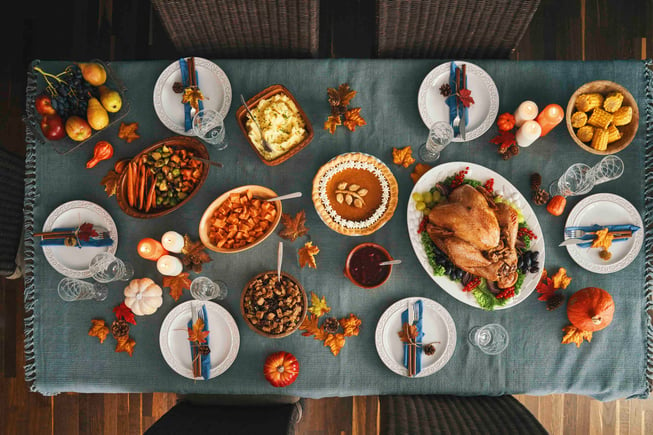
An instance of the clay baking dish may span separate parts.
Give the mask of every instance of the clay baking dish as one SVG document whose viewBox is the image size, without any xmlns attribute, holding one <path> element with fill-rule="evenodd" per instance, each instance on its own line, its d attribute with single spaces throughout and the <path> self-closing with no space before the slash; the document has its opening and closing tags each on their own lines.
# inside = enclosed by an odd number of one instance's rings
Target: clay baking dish
<svg viewBox="0 0 653 435">
<path fill-rule="evenodd" d="M 293 101 L 305 123 L 305 129 L 307 134 L 304 140 L 283 154 L 271 160 L 267 160 L 259 151 L 250 139 L 247 131 L 246 122 L 248 118 L 248 114 L 245 107 L 241 105 L 236 112 L 237 123 L 248 142 L 256 154 L 264 164 L 271 166 L 275 166 L 284 162 L 306 147 L 312 141 L 314 134 L 312 124 L 304 111 L 290 91 L 280 84 L 275 84 L 263 90 L 248 100 L 246 105 L 252 110 L 260 101 L 281 93 L 285 94 Z"/>
<path fill-rule="evenodd" d="M 146 212 L 130 206 L 127 199 L 127 184 L 126 169 L 121 174 L 118 183 L 118 188 L 116 192 L 117 201 L 121 209 L 128 215 L 136 218 L 147 219 L 162 216 L 170 213 L 178 209 L 187 203 L 199 190 L 204 183 L 207 177 L 209 169 L 209 165 L 203 162 L 201 176 L 195 187 L 189 195 L 176 205 L 168 208 L 156 209 Z M 130 160 L 137 161 L 141 156 L 150 152 L 164 145 L 179 148 L 184 148 L 192 151 L 197 158 L 210 159 L 209 153 L 203 143 L 196 138 L 184 136 L 173 136 L 158 142 L 146 148 Z"/>
<path fill-rule="evenodd" d="M 639 118 L 639 112 L 637 102 L 629 91 L 619 84 L 605 80 L 599 80 L 586 83 L 580 87 L 574 92 L 569 100 L 566 110 L 566 122 L 567 128 L 574 142 L 583 149 L 591 153 L 599 155 L 607 155 L 616 153 L 626 148 L 633 140 L 638 130 Z M 593 148 L 590 143 L 583 143 L 577 136 L 575 130 L 572 126 L 571 121 L 572 114 L 576 111 L 575 106 L 576 100 L 579 95 L 586 93 L 601 93 L 604 97 L 611 92 L 620 92 L 624 97 L 622 106 L 632 106 L 632 118 L 630 123 L 624 126 L 618 127 L 622 134 L 621 139 L 608 144 L 606 150 L 600 151 Z"/>
</svg>

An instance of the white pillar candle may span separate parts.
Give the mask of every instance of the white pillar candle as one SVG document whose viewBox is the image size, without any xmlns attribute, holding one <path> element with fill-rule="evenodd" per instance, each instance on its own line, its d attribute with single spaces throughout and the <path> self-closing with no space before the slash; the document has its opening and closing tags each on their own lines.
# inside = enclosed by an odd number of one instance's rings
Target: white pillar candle
<svg viewBox="0 0 653 435">
<path fill-rule="evenodd" d="M 527 100 L 527 101 L 522 102 L 514 113 L 515 121 L 515 126 L 519 127 L 525 122 L 529 120 L 533 120 L 537 117 L 538 113 L 538 108 L 536 104 L 532 101 Z"/>
<path fill-rule="evenodd" d="M 183 265 L 180 259 L 176 257 L 169 255 L 162 255 L 157 261 L 157 270 L 163 275 L 172 276 L 176 276 L 183 272 Z"/>
<path fill-rule="evenodd" d="M 169 231 L 164 233 L 162 237 L 161 242 L 163 246 L 167 251 L 175 253 L 180 253 L 184 246 L 184 239 L 182 235 L 174 231 Z"/>
<path fill-rule="evenodd" d="M 522 124 L 522 125 L 517 131 L 515 136 L 517 144 L 521 147 L 527 147 L 531 145 L 536 139 L 540 137 L 541 133 L 541 127 L 538 122 L 532 120 L 528 120 Z"/>
</svg>

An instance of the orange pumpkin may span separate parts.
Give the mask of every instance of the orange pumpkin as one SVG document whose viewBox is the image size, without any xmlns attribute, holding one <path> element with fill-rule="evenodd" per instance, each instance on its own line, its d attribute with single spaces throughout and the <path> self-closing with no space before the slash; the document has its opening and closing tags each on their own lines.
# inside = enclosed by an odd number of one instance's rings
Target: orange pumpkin
<svg viewBox="0 0 653 435">
<path fill-rule="evenodd" d="M 497 120 L 497 125 L 500 131 L 508 131 L 515 127 L 515 118 L 513 114 L 507 112 L 500 115 Z"/>
<path fill-rule="evenodd" d="M 609 293 L 602 289 L 594 287 L 588 287 L 580 290 L 572 295 L 569 300 L 567 308 L 567 314 L 570 321 L 576 328 L 585 331 L 597 331 L 603 329 L 609 325 L 613 318 L 615 308 L 613 299 Z"/>
<path fill-rule="evenodd" d="M 555 216 L 560 216 L 564 211 L 566 204 L 566 198 L 560 195 L 556 195 L 551 198 L 547 205 L 547 211 Z"/>
<path fill-rule="evenodd" d="M 295 356 L 290 353 L 284 351 L 281 351 L 270 354 L 266 359 L 263 370 L 266 380 L 275 387 L 285 387 L 293 383 L 296 379 L 299 373 L 299 363 Z"/>
</svg>

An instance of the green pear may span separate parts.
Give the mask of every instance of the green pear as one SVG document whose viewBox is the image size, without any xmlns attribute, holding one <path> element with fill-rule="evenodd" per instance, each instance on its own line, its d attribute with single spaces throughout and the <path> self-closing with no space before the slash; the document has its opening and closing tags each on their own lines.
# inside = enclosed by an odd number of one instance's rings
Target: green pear
<svg viewBox="0 0 653 435">
<path fill-rule="evenodd" d="M 98 99 L 93 97 L 88 100 L 87 113 L 87 120 L 89 125 L 95 130 L 100 130 L 106 127 L 109 123 L 109 116 L 107 111 L 102 105 Z"/>
<path fill-rule="evenodd" d="M 98 88 L 100 100 L 103 106 L 108 112 L 112 113 L 116 113 L 121 109 L 122 105 L 122 100 L 119 92 L 115 90 L 111 89 L 105 85 L 102 85 Z"/>
<path fill-rule="evenodd" d="M 101 64 L 92 62 L 90 63 L 77 63 L 77 64 L 81 71 L 83 77 L 87 82 L 96 87 L 104 84 L 106 80 L 107 76 L 105 68 Z"/>
</svg>

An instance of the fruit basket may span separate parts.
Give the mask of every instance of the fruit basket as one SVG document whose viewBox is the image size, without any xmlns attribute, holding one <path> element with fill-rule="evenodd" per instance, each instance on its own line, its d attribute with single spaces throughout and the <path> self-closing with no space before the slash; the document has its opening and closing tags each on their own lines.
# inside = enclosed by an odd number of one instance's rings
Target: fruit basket
<svg viewBox="0 0 653 435">
<path fill-rule="evenodd" d="M 28 73 L 28 94 L 26 103 L 28 127 L 39 141 L 51 145 L 58 154 L 66 154 L 77 150 L 89 142 L 94 143 L 108 130 L 126 116 L 131 107 L 125 97 L 127 89 L 108 64 L 98 59 L 94 59 L 84 63 L 98 65 L 106 72 L 106 80 L 101 84 L 96 86 L 87 81 L 77 65 L 83 63 L 73 62 L 64 65 L 56 71 L 44 71 L 40 66 L 40 61 L 34 61 Z M 66 121 L 73 116 L 77 116 L 86 123 L 77 123 L 83 133 L 78 140 L 73 140 L 66 132 Z M 102 122 L 89 123 L 87 110 L 91 96 L 98 101 L 93 103 L 98 113 L 106 112 L 106 116 L 99 116 Z M 59 118 L 61 125 L 55 116 L 45 121 L 45 116 L 37 110 L 37 104 L 41 110 L 54 112 Z M 44 104 L 42 98 L 43 94 L 49 98 L 51 105 Z M 63 137 L 57 138 L 56 129 L 63 129 Z M 48 130 L 42 129 L 42 121 L 47 125 Z M 98 128 L 92 128 L 91 124 Z"/>
</svg>

